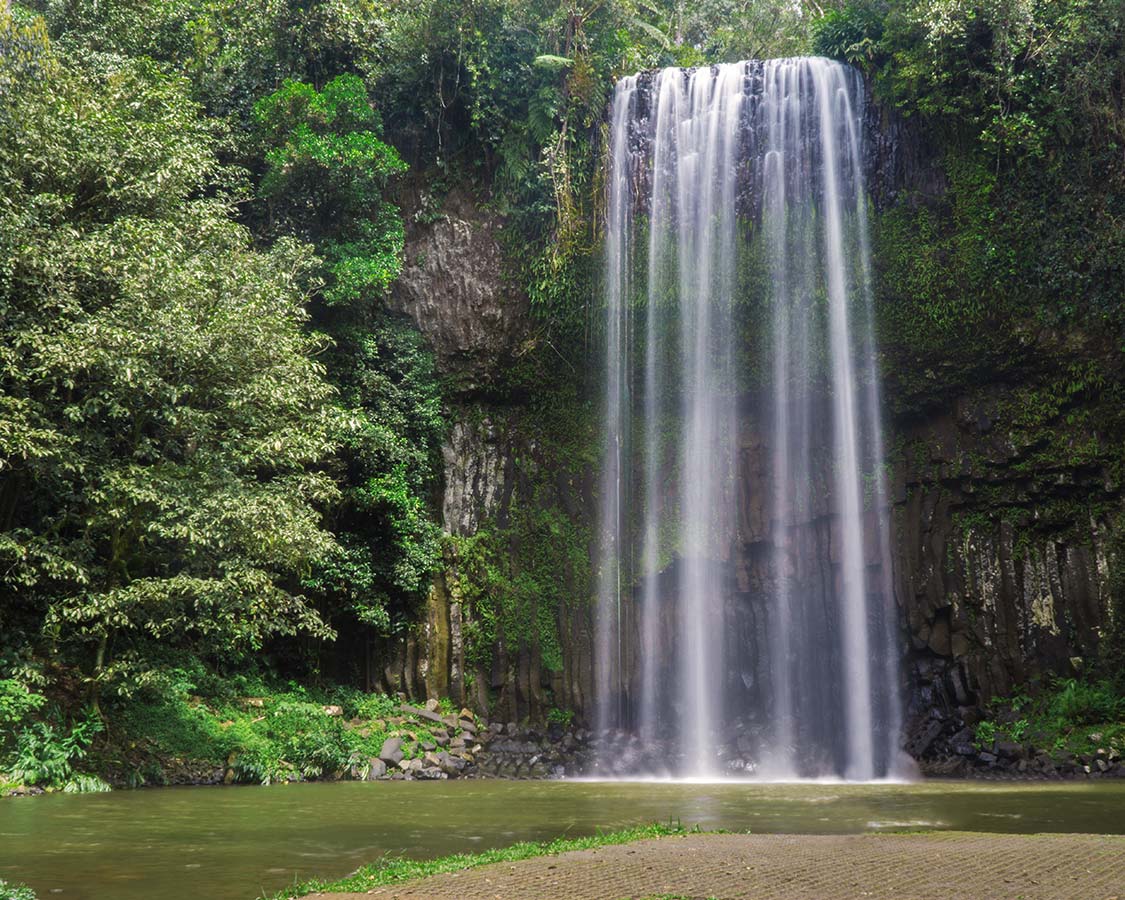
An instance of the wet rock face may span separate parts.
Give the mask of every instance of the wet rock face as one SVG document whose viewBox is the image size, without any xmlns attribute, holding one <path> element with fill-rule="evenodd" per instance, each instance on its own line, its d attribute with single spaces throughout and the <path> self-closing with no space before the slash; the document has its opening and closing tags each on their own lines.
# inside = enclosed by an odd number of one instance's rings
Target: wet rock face
<svg viewBox="0 0 1125 900">
<path fill-rule="evenodd" d="M 919 120 L 903 118 L 894 108 L 880 104 L 873 96 L 871 87 L 857 70 L 852 69 L 849 88 L 862 142 L 862 174 L 866 188 L 877 209 L 885 209 L 903 197 L 936 198 L 943 194 L 947 185 L 936 144 L 926 136 Z M 761 59 L 744 63 L 744 103 L 742 107 L 741 146 L 737 155 L 742 161 L 737 172 L 736 202 L 740 217 L 753 220 L 760 214 L 763 195 L 760 159 L 763 149 L 762 99 L 765 65 Z M 637 199 L 650 195 L 652 172 L 652 133 L 657 101 L 657 69 L 638 74 L 627 138 L 632 169 L 632 194 Z M 813 141 L 818 140 L 816 119 L 806 123 Z"/>
<path fill-rule="evenodd" d="M 486 385 L 501 373 L 527 335 L 529 306 L 526 296 L 504 277 L 502 251 L 499 240 L 503 220 L 481 209 L 467 193 L 457 189 L 439 203 L 420 192 L 407 197 L 403 205 L 407 223 L 403 272 L 392 290 L 391 307 L 410 316 L 436 352 L 442 372 L 453 375 L 462 390 L 472 390 Z"/>
<path fill-rule="evenodd" d="M 970 396 L 934 397 L 925 411 L 889 424 L 891 517 L 891 596 L 871 596 L 871 602 L 895 604 L 900 624 L 901 676 L 906 703 L 904 746 L 931 774 L 1041 775 L 1047 771 L 1080 776 L 1087 765 L 1097 772 L 1097 760 L 1080 764 L 1039 759 L 1035 753 L 976 746 L 974 729 L 989 701 L 1053 674 L 1073 677 L 1096 662 L 1113 614 L 1112 573 L 1125 497 L 1109 466 L 1061 457 L 1051 464 L 1041 458 L 1051 430 L 1084 447 L 1090 436 L 1064 416 L 1033 434 L 1012 424 L 1022 408 L 1001 385 L 981 384 Z M 750 724 L 738 738 L 754 738 L 753 715 L 769 701 L 760 693 L 769 641 L 763 601 L 776 574 L 771 559 L 771 524 L 768 511 L 770 430 L 747 416 L 741 423 L 741 446 L 735 491 L 740 541 L 721 561 L 727 568 L 732 622 L 726 659 L 735 659 L 748 646 L 746 671 L 725 671 L 727 696 L 746 698 L 728 710 L 734 722 L 744 716 Z M 814 457 L 815 498 L 793 530 L 789 576 L 805 591 L 825 591 L 817 572 L 802 572 L 802 560 L 829 559 L 828 580 L 838 563 L 838 526 L 833 512 L 830 460 Z M 754 761 L 761 748 L 737 745 L 724 759 Z M 825 644 L 839 624 L 818 616 L 806 626 L 825 629 Z M 662 576 L 662 591 L 675 592 L 674 562 Z M 805 665 L 824 668 L 823 678 L 831 678 L 832 660 L 808 659 Z M 878 585 L 879 556 L 870 552 L 865 561 Z M 680 714 L 668 700 L 668 730 Z M 675 659 L 674 645 L 658 648 L 662 658 Z M 674 665 L 661 671 L 664 683 L 676 679 Z M 610 755 L 631 760 L 631 749 Z"/>
</svg>

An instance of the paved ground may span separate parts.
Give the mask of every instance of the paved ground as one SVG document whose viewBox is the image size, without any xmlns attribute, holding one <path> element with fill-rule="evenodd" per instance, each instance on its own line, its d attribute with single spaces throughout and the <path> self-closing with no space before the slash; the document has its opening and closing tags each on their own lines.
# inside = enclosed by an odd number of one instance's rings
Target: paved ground
<svg viewBox="0 0 1125 900">
<path fill-rule="evenodd" d="M 619 900 L 623 898 L 718 898 L 724 900 L 851 900 L 857 898 L 893 900 L 1125 900 L 1125 836 L 1067 835 L 1002 835 L 945 832 L 925 834 L 829 836 L 753 835 L 693 835 L 669 837 L 477 868 L 355 894 L 319 894 L 316 900 L 370 897 L 433 900 Z"/>
</svg>

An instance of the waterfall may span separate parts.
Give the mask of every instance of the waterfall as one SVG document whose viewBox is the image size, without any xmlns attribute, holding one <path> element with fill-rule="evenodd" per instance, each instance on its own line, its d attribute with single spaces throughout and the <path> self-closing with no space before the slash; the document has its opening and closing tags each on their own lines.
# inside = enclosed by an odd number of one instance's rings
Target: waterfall
<svg viewBox="0 0 1125 900">
<path fill-rule="evenodd" d="M 606 223 L 606 441 L 602 485 L 596 657 L 597 729 L 607 740 L 606 772 L 711 777 L 737 773 L 784 778 L 830 775 L 865 780 L 894 772 L 899 728 L 898 670 L 875 344 L 863 146 L 864 88 L 853 69 L 824 59 L 802 58 L 643 73 L 619 82 L 612 101 Z"/>
<path fill-rule="evenodd" d="M 622 703 L 614 685 L 620 683 L 624 667 L 623 657 L 622 580 L 627 561 L 623 517 L 627 505 L 626 486 L 621 478 L 627 463 L 625 443 L 630 423 L 629 359 L 628 268 L 625 257 L 632 239 L 632 223 L 627 134 L 637 78 L 624 78 L 616 86 L 612 114 L 612 151 L 606 245 L 607 269 L 616 274 L 607 282 L 606 300 L 607 310 L 605 394 L 606 425 L 601 486 L 601 553 L 598 584 L 596 659 L 597 729 L 602 733 L 621 723 Z"/>
</svg>

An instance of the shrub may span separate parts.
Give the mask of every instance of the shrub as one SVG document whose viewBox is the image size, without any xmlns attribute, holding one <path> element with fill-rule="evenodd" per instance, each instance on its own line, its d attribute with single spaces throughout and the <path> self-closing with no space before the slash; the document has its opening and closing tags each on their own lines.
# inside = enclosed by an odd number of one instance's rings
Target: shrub
<svg viewBox="0 0 1125 900">
<path fill-rule="evenodd" d="M 0 729 L 6 730 L 11 729 L 23 723 L 30 715 L 44 704 L 45 698 L 41 695 L 30 690 L 27 685 L 14 679 L 0 679 Z"/>
<path fill-rule="evenodd" d="M 565 727 L 569 727 L 573 720 L 574 716 L 573 710 L 552 707 L 547 714 L 547 722 L 557 723 Z"/>
<path fill-rule="evenodd" d="M 986 720 L 979 723 L 976 728 L 974 743 L 978 750 L 983 750 L 992 746 L 997 734 L 997 728 L 996 723 Z"/>
<path fill-rule="evenodd" d="M 859 65 L 874 59 L 878 52 L 879 43 L 883 32 L 883 13 L 872 3 L 856 3 L 852 2 L 840 9 L 832 9 L 819 19 L 815 26 L 812 49 L 815 54 Z"/>
<path fill-rule="evenodd" d="M 1108 681 L 1090 683 L 1071 678 L 1059 682 L 1049 707 L 1050 713 L 1062 727 L 1077 727 L 1115 721 L 1125 716 L 1125 697 L 1120 697 Z"/>
<path fill-rule="evenodd" d="M 1011 696 L 1003 698 L 993 698 L 988 708 L 991 718 L 977 725 L 974 743 L 979 750 L 987 749 L 995 739 L 1028 742 L 1060 754 L 1088 752 L 1091 745 L 1125 750 L 1125 698 L 1111 680 L 1067 679 L 1055 679 L 1038 692 L 1019 691 Z"/>
<path fill-rule="evenodd" d="M 62 788 L 63 793 L 98 793 L 111 791 L 112 787 L 106 781 L 95 775 L 80 773 L 73 776 Z"/>
<path fill-rule="evenodd" d="M 0 880 L 0 900 L 36 900 L 36 895 L 33 890 L 25 885 L 15 884 Z"/>
<path fill-rule="evenodd" d="M 43 696 L 30 690 L 25 684 L 14 679 L 0 679 L 0 759 L 20 732 L 21 728 L 35 711 L 42 707 L 45 701 Z"/>
<path fill-rule="evenodd" d="M 73 762 L 84 757 L 94 733 L 101 729 L 100 723 L 95 719 L 89 718 L 77 724 L 68 734 L 63 734 L 48 722 L 36 722 L 21 730 L 17 736 L 10 775 L 24 784 L 54 787 L 61 787 L 71 780 L 74 773 Z"/>
</svg>

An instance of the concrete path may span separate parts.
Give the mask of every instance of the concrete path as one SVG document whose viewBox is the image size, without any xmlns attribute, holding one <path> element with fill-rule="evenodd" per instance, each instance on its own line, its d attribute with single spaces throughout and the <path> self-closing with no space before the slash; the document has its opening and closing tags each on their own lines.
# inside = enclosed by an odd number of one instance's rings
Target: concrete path
<svg viewBox="0 0 1125 900">
<path fill-rule="evenodd" d="M 370 897 L 433 900 L 618 900 L 625 898 L 717 898 L 723 900 L 851 900 L 857 898 L 893 900 L 1125 900 L 1125 836 L 1069 835 L 1010 835 L 940 832 L 923 834 L 886 834 L 835 836 L 764 835 L 694 835 L 667 837 L 510 863 L 500 863 L 353 894 L 317 894 L 314 900 L 344 900 Z"/>
</svg>

